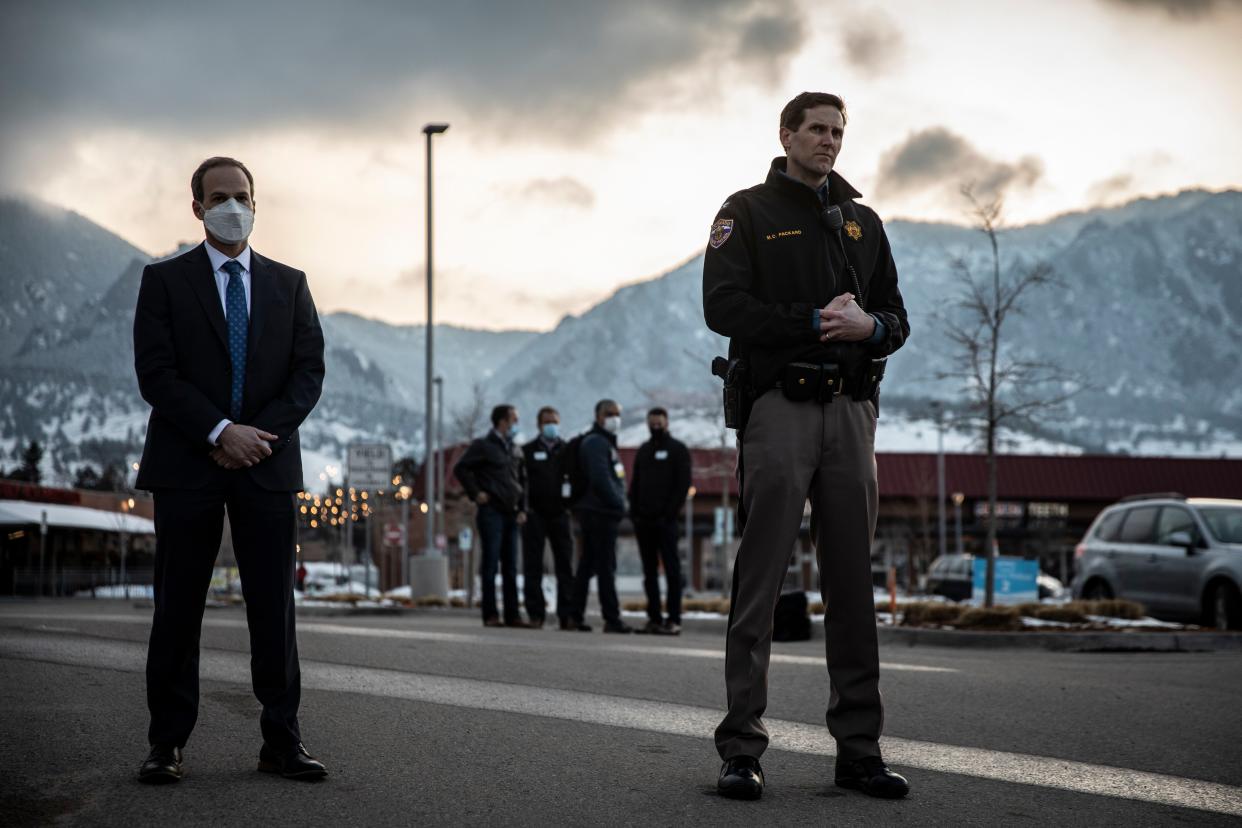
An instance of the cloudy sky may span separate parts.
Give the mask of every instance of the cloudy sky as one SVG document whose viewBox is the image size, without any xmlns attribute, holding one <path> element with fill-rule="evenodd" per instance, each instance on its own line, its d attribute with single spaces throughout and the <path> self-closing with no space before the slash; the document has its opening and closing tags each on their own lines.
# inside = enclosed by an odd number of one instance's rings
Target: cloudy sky
<svg viewBox="0 0 1242 828">
<path fill-rule="evenodd" d="M 788 98 L 805 89 L 838 92 L 849 106 L 850 122 L 838 168 L 883 216 L 961 221 L 960 184 L 1003 195 L 1014 223 L 1191 187 L 1242 187 L 1242 49 L 1242 3 L 1235 0 L 907 0 L 668 0 L 421 3 L 390 0 L 189 3 L 172 0 L 6 0 L 0 12 L 0 191 L 34 196 L 76 210 L 153 254 L 202 235 L 190 211 L 189 174 L 203 157 L 220 154 L 242 158 L 257 176 L 255 249 L 308 271 L 319 306 L 404 323 L 424 321 L 424 122 L 452 123 L 435 147 L 437 320 L 488 328 L 551 328 L 564 313 L 582 311 L 623 284 L 662 273 L 702 250 L 714 211 L 729 193 L 759 181 L 778 152 L 777 115 Z"/>
</svg>

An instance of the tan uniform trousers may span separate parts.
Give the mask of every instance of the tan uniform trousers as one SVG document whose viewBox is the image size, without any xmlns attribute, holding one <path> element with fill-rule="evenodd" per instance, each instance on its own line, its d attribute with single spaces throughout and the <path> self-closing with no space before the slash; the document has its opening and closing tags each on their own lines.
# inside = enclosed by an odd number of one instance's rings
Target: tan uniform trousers
<svg viewBox="0 0 1242 828">
<path fill-rule="evenodd" d="M 801 524 L 805 502 L 809 497 L 825 615 L 827 664 L 831 687 L 826 723 L 837 744 L 838 757 L 849 759 L 878 755 L 883 716 L 878 682 L 879 664 L 870 552 L 876 523 L 878 491 L 874 450 L 876 410 L 873 404 L 839 396 L 832 403 L 790 402 L 777 390 L 769 390 L 756 400 L 744 434 L 742 502 L 747 516 L 735 562 L 725 665 L 728 712 L 714 736 L 722 760 L 744 755 L 758 758 L 768 745 L 769 735 L 761 720 L 767 705 L 767 682 L 775 609 Z"/>
</svg>

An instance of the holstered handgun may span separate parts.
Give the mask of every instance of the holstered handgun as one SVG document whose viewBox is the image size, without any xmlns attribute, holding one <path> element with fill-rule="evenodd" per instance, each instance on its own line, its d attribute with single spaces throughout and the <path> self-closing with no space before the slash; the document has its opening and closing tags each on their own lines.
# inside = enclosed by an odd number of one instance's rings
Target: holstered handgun
<svg viewBox="0 0 1242 828">
<path fill-rule="evenodd" d="M 723 407 L 726 427 L 734 429 L 740 433 L 745 427 L 748 420 L 752 403 L 749 382 L 747 363 L 740 359 L 727 359 L 723 357 L 715 357 L 712 362 L 712 374 L 724 380 L 723 395 Z"/>
</svg>

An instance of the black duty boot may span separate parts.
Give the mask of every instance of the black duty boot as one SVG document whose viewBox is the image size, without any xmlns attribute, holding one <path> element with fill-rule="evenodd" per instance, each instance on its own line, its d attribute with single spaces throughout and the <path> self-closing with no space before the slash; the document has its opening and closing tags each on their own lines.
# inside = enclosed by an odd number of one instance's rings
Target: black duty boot
<svg viewBox="0 0 1242 828">
<path fill-rule="evenodd" d="M 761 798 L 764 787 L 764 776 L 757 758 L 746 756 L 740 756 L 726 760 L 721 769 L 717 787 L 719 793 L 723 796 L 736 799 L 753 800 Z"/>
<path fill-rule="evenodd" d="M 279 774 L 285 778 L 301 780 L 320 780 L 328 774 L 325 765 L 311 756 L 301 742 L 280 752 L 264 743 L 260 751 L 258 768 L 260 772 Z"/>
<path fill-rule="evenodd" d="M 151 784 L 162 784 L 179 782 L 183 778 L 182 759 L 182 753 L 179 747 L 172 745 L 153 745 L 146 760 L 140 766 L 138 777 L 141 782 Z"/>
<path fill-rule="evenodd" d="M 630 634 L 634 632 L 634 629 L 623 622 L 617 622 L 613 623 L 605 623 L 603 630 L 604 633 L 617 634 Z"/>
<path fill-rule="evenodd" d="M 902 776 L 890 770 L 881 757 L 863 757 L 857 760 L 837 760 L 834 783 L 839 787 L 856 789 L 874 797 L 896 799 L 906 796 L 910 789 L 908 781 Z"/>
</svg>

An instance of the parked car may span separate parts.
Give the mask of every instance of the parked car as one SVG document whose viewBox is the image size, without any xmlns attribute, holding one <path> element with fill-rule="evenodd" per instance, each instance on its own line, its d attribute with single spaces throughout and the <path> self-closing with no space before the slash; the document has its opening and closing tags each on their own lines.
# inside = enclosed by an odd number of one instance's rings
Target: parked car
<svg viewBox="0 0 1242 828">
<path fill-rule="evenodd" d="M 973 594 L 973 566 L 974 556 L 967 554 L 950 554 L 936 557 L 929 568 L 925 584 L 925 591 L 930 594 L 940 595 L 954 601 L 969 600 Z M 1065 590 L 1064 585 L 1057 579 L 1041 571 L 1037 578 L 1038 598 L 1060 598 Z"/>
<path fill-rule="evenodd" d="M 1175 494 L 1132 496 L 1104 509 L 1096 518 L 1075 550 L 1077 571 L 1071 587 L 1076 598 L 1121 598 L 1143 603 L 1153 616 L 1175 620 L 1188 620 L 1223 629 L 1242 629 L 1242 500 L 1188 498 Z"/>
<path fill-rule="evenodd" d="M 971 596 L 973 588 L 973 555 L 948 554 L 936 558 L 929 567 L 925 587 L 926 591 L 930 594 L 940 595 L 954 601 L 968 600 Z"/>
</svg>

